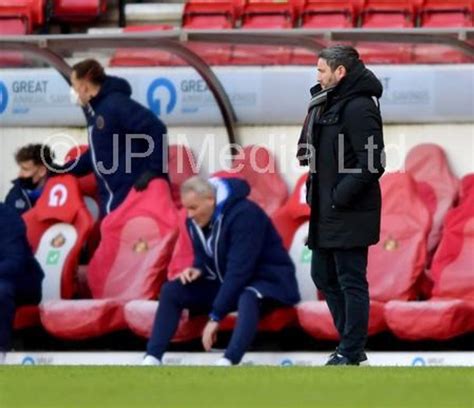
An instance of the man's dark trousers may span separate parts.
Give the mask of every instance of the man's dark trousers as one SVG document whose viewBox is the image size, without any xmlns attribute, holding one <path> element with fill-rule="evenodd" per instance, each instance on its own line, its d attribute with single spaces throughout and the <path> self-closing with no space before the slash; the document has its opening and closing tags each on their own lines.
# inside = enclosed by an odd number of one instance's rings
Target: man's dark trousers
<svg viewBox="0 0 474 408">
<path fill-rule="evenodd" d="M 368 330 L 369 310 L 370 304 L 367 277 L 366 278 L 368 247 L 337 249 L 318 248 L 313 250 L 311 269 L 312 278 L 316 286 L 324 295 L 341 339 L 337 351 L 352 361 L 357 361 L 366 344 Z"/>
</svg>

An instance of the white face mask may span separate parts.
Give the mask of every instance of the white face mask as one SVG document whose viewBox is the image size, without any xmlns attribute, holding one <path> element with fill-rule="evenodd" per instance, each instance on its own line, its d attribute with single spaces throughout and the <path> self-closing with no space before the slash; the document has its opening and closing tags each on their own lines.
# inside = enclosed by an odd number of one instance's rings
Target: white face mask
<svg viewBox="0 0 474 408">
<path fill-rule="evenodd" d="M 76 105 L 81 106 L 81 102 L 78 94 L 73 87 L 70 87 L 70 102 L 74 105 Z"/>
</svg>

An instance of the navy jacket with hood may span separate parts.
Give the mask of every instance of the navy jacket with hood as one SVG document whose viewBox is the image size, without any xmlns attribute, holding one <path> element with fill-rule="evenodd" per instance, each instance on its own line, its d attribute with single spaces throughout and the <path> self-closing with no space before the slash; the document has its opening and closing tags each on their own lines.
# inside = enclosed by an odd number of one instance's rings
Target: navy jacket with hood
<svg viewBox="0 0 474 408">
<path fill-rule="evenodd" d="M 288 305 L 295 305 L 300 299 L 295 273 L 295 267 L 283 245 L 280 237 L 270 219 L 260 207 L 246 198 L 250 191 L 248 184 L 241 179 L 213 179 L 209 180 L 217 187 L 217 202 L 211 225 L 210 233 L 206 237 L 201 228 L 191 219 L 187 221 L 194 248 L 195 256 L 194 266 L 203 272 L 201 279 L 219 280 L 221 285 L 214 301 L 211 315 L 219 319 L 236 309 L 240 294 L 246 289 L 253 290 L 260 298 L 270 298 Z"/>
<path fill-rule="evenodd" d="M 28 289 L 24 287 L 31 287 L 33 292 L 40 290 L 42 280 L 44 276 L 42 269 L 34 257 L 26 237 L 26 227 L 20 215 L 13 209 L 4 203 L 0 203 L 0 281 L 5 281 L 17 285 L 22 285 L 24 291 Z"/>
<path fill-rule="evenodd" d="M 102 215 L 107 214 L 118 206 L 125 198 L 139 176 L 146 171 L 151 171 L 160 176 L 167 178 L 164 160 L 167 156 L 166 126 L 148 109 L 131 99 L 132 90 L 128 82 L 122 78 L 107 76 L 97 96 L 91 99 L 88 115 L 89 137 L 89 150 L 83 154 L 69 173 L 79 176 L 94 172 L 98 181 Z M 139 135 L 147 135 L 153 140 L 154 150 L 146 157 L 137 157 L 147 153 L 150 146 L 149 142 Z M 126 158 L 127 140 L 129 134 L 129 148 L 133 155 L 128 166 Z M 70 167 L 68 162 L 65 167 Z M 138 135 L 131 138 L 130 135 Z"/>
<path fill-rule="evenodd" d="M 5 204 L 16 210 L 20 215 L 32 208 L 35 204 L 39 195 L 36 199 L 29 196 L 26 190 L 21 187 L 19 178 L 12 181 L 13 186 L 8 193 L 5 199 Z"/>
</svg>

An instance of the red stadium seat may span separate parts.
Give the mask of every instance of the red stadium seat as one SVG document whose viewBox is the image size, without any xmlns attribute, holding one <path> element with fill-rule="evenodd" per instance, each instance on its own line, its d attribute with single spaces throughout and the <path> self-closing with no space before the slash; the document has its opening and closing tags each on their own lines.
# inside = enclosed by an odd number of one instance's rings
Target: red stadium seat
<svg viewBox="0 0 474 408">
<path fill-rule="evenodd" d="M 43 282 L 43 302 L 53 299 L 70 299 L 75 292 L 74 280 L 82 244 L 88 237 L 91 231 L 93 222 L 82 199 L 76 180 L 71 176 L 61 176 L 50 179 L 46 184 L 44 190 L 35 207 L 23 215 L 27 228 L 28 240 L 45 274 Z M 19 329 L 39 324 L 38 306 L 24 306 L 18 309 L 15 319 L 15 328 Z"/>
<path fill-rule="evenodd" d="M 459 203 L 461 204 L 465 202 L 468 198 L 469 196 L 474 195 L 474 174 L 466 174 L 461 180 L 460 184 L 459 199 Z"/>
<path fill-rule="evenodd" d="M 416 185 L 409 175 L 398 173 L 384 175 L 381 182 L 383 201 L 382 212 L 381 235 L 379 243 L 369 248 L 368 275 L 370 297 L 369 336 L 387 329 L 384 318 L 384 303 L 393 299 L 410 300 L 416 297 L 416 284 L 424 268 L 426 257 L 426 237 L 430 223 L 430 217 L 423 203 L 418 197 Z M 305 331 L 314 337 L 322 339 L 336 340 L 338 335 L 325 302 L 321 301 L 307 301 L 297 306 L 298 317 L 300 324 Z"/>
<path fill-rule="evenodd" d="M 193 153 L 191 149 L 183 145 L 170 145 L 169 148 L 168 172 L 171 184 L 171 192 L 173 200 L 178 209 L 182 207 L 180 195 L 180 187 L 189 178 L 198 174 L 197 164 Z"/>
<path fill-rule="evenodd" d="M 361 14 L 361 27 L 366 28 L 409 28 L 414 26 L 414 7 L 410 0 L 368 0 Z"/>
<path fill-rule="evenodd" d="M 183 207 L 179 212 L 179 235 L 176 242 L 168 268 L 167 275 L 167 279 L 171 280 L 177 277 L 184 269 L 193 265 L 194 256 L 193 247 L 188 231 L 186 223 L 186 211 Z"/>
<path fill-rule="evenodd" d="M 471 27 L 473 23 L 473 4 L 468 0 L 427 0 L 421 9 L 420 16 L 420 26 L 425 28 Z M 474 62 L 474 58 L 462 52 L 451 47 L 440 44 L 431 44 L 427 45 L 421 44 L 414 46 L 414 57 L 416 62 L 420 64 L 447 63 L 470 63 Z"/>
<path fill-rule="evenodd" d="M 296 15 L 294 7 L 291 2 L 284 1 L 280 2 L 276 1 L 254 0 L 248 0 L 243 12 L 242 19 L 242 29 L 289 29 L 294 27 L 295 23 Z"/>
<path fill-rule="evenodd" d="M 241 29 L 290 29 L 294 27 L 296 20 L 295 6 L 291 2 L 285 1 L 281 2 L 260 0 L 249 0 L 246 5 L 243 11 Z M 291 48 L 282 46 L 262 46 L 264 45 L 246 46 L 240 45 L 233 48 L 231 60 L 231 65 L 285 65 L 290 63 L 291 57 Z"/>
<path fill-rule="evenodd" d="M 432 227 L 428 239 L 428 251 L 432 252 L 436 247 L 441 237 L 442 227 L 444 218 L 447 212 L 454 204 L 456 200 L 458 191 L 458 181 L 451 171 L 447 157 L 443 149 L 437 145 L 433 144 L 420 144 L 409 151 L 405 160 L 405 169 L 414 179 L 418 183 L 424 183 L 432 188 L 436 197 L 436 202 L 435 211 L 431 214 L 433 219 Z"/>
<path fill-rule="evenodd" d="M 361 14 L 361 27 L 377 29 L 384 28 L 396 28 L 401 29 L 414 27 L 415 19 L 415 10 L 413 4 L 408 0 L 368 0 Z M 404 44 L 395 44 L 369 43 L 366 42 L 358 44 L 357 48 L 364 62 L 372 64 L 388 64 L 409 63 L 412 59 L 411 51 L 412 46 Z"/>
<path fill-rule="evenodd" d="M 123 311 L 124 304 L 133 299 L 151 299 L 156 298 L 162 283 L 166 277 L 166 271 L 178 234 L 177 224 L 178 220 L 167 182 L 163 180 L 154 180 L 144 192 L 131 191 L 125 201 L 102 221 L 101 230 L 101 243 L 89 265 L 87 273 L 88 281 L 93 299 L 51 301 L 44 304 L 41 309 L 41 320 L 46 330 L 57 337 L 76 340 L 98 336 L 114 331 L 126 328 Z"/>
<path fill-rule="evenodd" d="M 471 1 L 467 0 L 426 0 L 420 12 L 420 26 L 425 28 L 462 27 L 471 27 L 473 24 L 473 5 Z"/>
<path fill-rule="evenodd" d="M 187 29 L 230 29 L 235 26 L 236 14 L 236 10 L 232 1 L 192 1 L 186 3 L 184 8 L 182 26 Z"/>
<path fill-rule="evenodd" d="M 303 301 L 316 299 L 316 289 L 312 281 L 310 272 L 311 256 L 311 251 L 307 248 L 306 243 L 308 235 L 310 208 L 306 202 L 306 182 L 308 175 L 304 174 L 299 179 L 292 194 L 284 206 L 277 210 L 272 217 L 272 220 L 283 241 L 285 247 L 288 251 L 296 267 L 296 276 L 300 294 Z"/>
<path fill-rule="evenodd" d="M 3 16 L 0 16 L 0 36 L 13 35 L 21 35 L 28 34 L 29 28 L 28 20 L 23 18 L 3 18 Z"/>
<path fill-rule="evenodd" d="M 153 301 L 135 300 L 126 304 L 124 310 L 125 316 L 129 329 L 140 337 L 149 338 L 152 330 L 156 312 L 158 308 L 159 302 Z M 203 329 L 208 320 L 207 315 L 190 316 L 186 309 L 183 314 L 172 342 L 183 342 L 199 338 L 202 334 Z M 258 331 L 276 332 L 295 323 L 296 321 L 296 313 L 294 308 L 287 307 L 276 309 L 266 315 L 259 321 Z M 227 331 L 234 329 L 237 313 L 231 313 L 220 323 L 220 330 Z"/>
<path fill-rule="evenodd" d="M 158 49 L 148 48 L 118 48 L 109 62 L 110 67 L 132 67 L 155 66 L 166 66 L 173 65 L 173 61 L 178 59 L 177 57 L 173 57 L 170 53 Z M 154 31 L 164 31 L 171 30 L 175 27 L 168 25 L 149 25 L 145 26 L 129 26 L 123 29 L 123 33 L 130 33 Z"/>
<path fill-rule="evenodd" d="M 327 0 L 313 1 L 309 0 L 305 5 L 301 17 L 301 28 L 350 28 L 354 27 L 355 17 L 356 17 L 354 5 L 345 0 Z"/>
<path fill-rule="evenodd" d="M 443 237 L 434 257 L 432 265 L 432 273 L 435 284 L 433 291 L 433 297 L 427 301 L 411 302 L 391 301 L 385 307 L 385 315 L 387 323 L 393 333 L 401 339 L 412 340 L 424 340 L 428 339 L 445 340 L 467 333 L 474 332 L 474 262 L 472 254 L 474 253 L 474 195 L 471 189 L 469 195 L 463 197 L 462 203 L 447 214 L 444 228 Z"/>
<path fill-rule="evenodd" d="M 55 19 L 64 22 L 89 22 L 95 20 L 106 12 L 107 2 L 106 0 L 54 0 L 53 5 L 53 15 Z"/>
<path fill-rule="evenodd" d="M 288 197 L 288 190 L 286 184 L 278 170 L 276 161 L 271 152 L 263 146 L 250 145 L 243 148 L 243 154 L 235 158 L 232 167 L 232 171 L 223 171 L 215 173 L 214 176 L 219 177 L 238 177 L 242 178 L 248 182 L 251 188 L 251 192 L 249 198 L 261 206 L 269 216 L 272 216 L 284 203 Z"/>
</svg>

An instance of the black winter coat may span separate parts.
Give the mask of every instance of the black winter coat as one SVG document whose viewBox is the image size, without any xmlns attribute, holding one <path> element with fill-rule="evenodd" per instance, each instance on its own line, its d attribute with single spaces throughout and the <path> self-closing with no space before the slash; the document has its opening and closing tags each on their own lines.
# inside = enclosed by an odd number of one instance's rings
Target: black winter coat
<svg viewBox="0 0 474 408">
<path fill-rule="evenodd" d="M 381 195 L 379 180 L 384 171 L 383 140 L 382 121 L 377 100 L 382 96 L 382 85 L 372 72 L 366 68 L 361 61 L 329 94 L 322 113 L 314 123 L 312 143 L 316 150 L 315 159 L 315 170 L 309 178 L 311 186 L 308 191 L 311 208 L 308 242 L 309 248 L 348 248 L 369 246 L 378 242 L 380 233 Z M 313 95 L 321 90 L 320 84 L 310 89 Z M 367 148 L 371 143 L 373 148 Z"/>
</svg>

